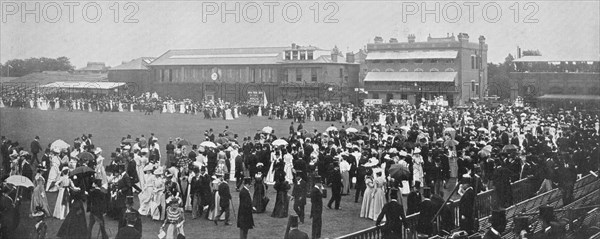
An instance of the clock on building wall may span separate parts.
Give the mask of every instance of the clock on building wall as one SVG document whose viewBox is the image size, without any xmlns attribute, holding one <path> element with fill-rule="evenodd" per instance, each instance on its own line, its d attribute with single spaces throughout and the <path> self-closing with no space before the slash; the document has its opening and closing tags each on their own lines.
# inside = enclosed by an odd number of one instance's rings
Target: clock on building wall
<svg viewBox="0 0 600 239">
<path fill-rule="evenodd" d="M 211 75 L 211 78 L 213 81 L 218 79 L 218 74 L 215 72 L 214 71 Z"/>
</svg>

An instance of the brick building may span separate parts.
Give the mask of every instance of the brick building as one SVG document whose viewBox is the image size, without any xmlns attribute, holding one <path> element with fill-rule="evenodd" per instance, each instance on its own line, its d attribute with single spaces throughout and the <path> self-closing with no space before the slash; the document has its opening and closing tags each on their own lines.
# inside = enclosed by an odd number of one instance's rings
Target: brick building
<svg viewBox="0 0 600 239">
<path fill-rule="evenodd" d="M 558 59 L 542 56 L 525 56 L 518 59 L 514 60 L 516 71 L 509 73 L 511 84 L 511 100 L 516 100 L 518 96 L 526 103 L 536 106 L 544 107 L 549 106 L 567 107 L 580 106 L 579 108 L 596 108 L 600 101 L 600 57 L 595 59 L 587 58 L 576 58 L 570 59 L 564 58 Z"/>
<path fill-rule="evenodd" d="M 123 82 L 128 83 L 128 87 L 134 87 L 130 90 L 135 90 L 135 92 L 147 92 L 149 88 L 147 83 L 151 81 L 151 72 L 148 66 L 155 58 L 153 57 L 139 57 L 141 58 L 134 59 L 128 62 L 123 62 L 123 64 L 113 67 L 108 71 L 108 77 L 109 81 L 114 82 Z"/>
<path fill-rule="evenodd" d="M 369 98 L 380 99 L 385 103 L 395 100 L 403 100 L 413 104 L 418 103 L 423 99 L 428 100 L 441 96 L 451 105 L 462 104 L 466 102 L 484 97 L 487 89 L 487 51 L 488 47 L 483 36 L 478 37 L 479 43 L 469 42 L 469 36 L 465 33 L 460 33 L 458 37 L 448 35 L 447 37 L 435 38 L 429 36 L 425 42 L 417 42 L 415 35 L 408 35 L 408 42 L 399 42 L 395 37 L 384 43 L 382 37 L 375 37 L 374 43 L 367 44 L 366 68 L 361 69 L 365 72 L 364 86 Z"/>
<path fill-rule="evenodd" d="M 287 47 L 270 47 L 172 50 L 168 51 L 149 64 L 151 75 L 151 88 L 161 95 L 168 95 L 178 98 L 203 99 L 220 99 L 231 102 L 245 102 L 248 98 L 248 92 L 264 92 L 269 102 L 313 100 L 324 101 L 349 101 L 353 95 L 349 92 L 358 85 L 359 64 L 353 62 L 353 54 L 347 54 L 348 59 L 336 48 L 329 50 L 325 50 L 312 46 L 301 46 L 294 44 Z"/>
</svg>

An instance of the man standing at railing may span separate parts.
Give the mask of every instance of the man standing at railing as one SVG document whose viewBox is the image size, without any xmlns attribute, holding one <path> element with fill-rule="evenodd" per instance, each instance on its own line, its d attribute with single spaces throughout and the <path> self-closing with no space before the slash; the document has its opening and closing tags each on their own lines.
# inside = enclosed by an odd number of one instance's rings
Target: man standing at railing
<svg viewBox="0 0 600 239">
<path fill-rule="evenodd" d="M 464 175 L 460 182 L 461 184 L 460 188 L 459 193 L 461 197 L 459 204 L 460 222 L 460 229 L 465 231 L 469 234 L 473 234 L 474 224 L 474 220 L 475 198 L 476 195 L 474 190 L 471 186 L 471 177 L 467 175 Z"/>
<path fill-rule="evenodd" d="M 376 226 L 380 227 L 379 226 L 385 215 L 387 222 L 382 226 L 383 239 L 398 239 L 402 238 L 402 225 L 406 226 L 406 218 L 404 214 L 404 210 L 402 205 L 398 201 L 398 189 L 393 187 L 390 191 L 390 196 L 391 200 L 387 203 L 384 206 L 376 221 Z"/>
<path fill-rule="evenodd" d="M 419 234 L 432 235 L 433 233 L 433 225 L 432 220 L 437 210 L 430 198 L 431 198 L 431 189 L 428 187 L 423 187 L 423 200 L 419 206 L 419 214 L 418 218 L 417 231 Z"/>
</svg>

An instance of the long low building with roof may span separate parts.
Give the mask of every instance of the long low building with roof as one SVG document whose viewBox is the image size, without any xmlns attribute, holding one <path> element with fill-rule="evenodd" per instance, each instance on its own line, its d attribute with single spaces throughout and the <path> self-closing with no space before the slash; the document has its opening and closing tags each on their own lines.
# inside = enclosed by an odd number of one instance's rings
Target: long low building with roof
<svg viewBox="0 0 600 239">
<path fill-rule="evenodd" d="M 268 47 L 170 50 L 148 64 L 151 75 L 149 82 L 149 88 L 160 95 L 181 98 L 212 100 L 219 99 L 230 102 L 246 102 L 251 94 L 259 93 L 265 95 L 268 102 L 297 101 L 309 100 L 315 101 L 347 102 L 356 98 L 354 90 L 358 85 L 358 77 L 360 69 L 360 64 L 354 62 L 354 55 L 349 53 L 344 56 L 337 48 L 326 50 L 312 46 L 301 46 L 293 44 L 286 47 Z"/>
</svg>

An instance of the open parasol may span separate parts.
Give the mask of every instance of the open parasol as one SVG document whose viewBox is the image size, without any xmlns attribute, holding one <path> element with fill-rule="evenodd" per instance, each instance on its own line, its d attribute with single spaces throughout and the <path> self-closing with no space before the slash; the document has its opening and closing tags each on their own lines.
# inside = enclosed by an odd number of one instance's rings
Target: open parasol
<svg viewBox="0 0 600 239">
<path fill-rule="evenodd" d="M 134 139 L 128 138 L 129 139 L 125 139 L 121 141 L 121 143 L 126 144 L 132 144 L 136 142 Z"/>
<path fill-rule="evenodd" d="M 400 129 L 407 132 L 410 131 L 410 127 L 408 126 L 401 126 Z"/>
<path fill-rule="evenodd" d="M 489 130 L 485 128 L 482 127 L 476 130 L 479 132 L 484 133 L 486 134 L 489 133 Z"/>
<path fill-rule="evenodd" d="M 349 133 L 357 133 L 358 131 L 358 129 L 354 128 L 351 127 L 351 128 L 346 129 L 346 132 Z"/>
<path fill-rule="evenodd" d="M 91 153 L 87 152 L 82 152 L 78 154 L 77 157 L 80 160 L 88 161 L 95 160 L 94 154 L 93 156 Z"/>
<path fill-rule="evenodd" d="M 229 142 L 229 140 L 225 137 L 220 137 L 216 139 L 215 142 L 216 143 L 222 145 L 223 145 Z"/>
<path fill-rule="evenodd" d="M 70 175 L 68 176 L 78 175 L 80 174 L 95 173 L 95 172 L 92 168 L 85 166 L 81 166 L 76 168 L 68 174 Z"/>
<path fill-rule="evenodd" d="M 262 131 L 263 132 L 269 134 L 273 132 L 273 128 L 269 126 L 267 126 L 263 128 Z"/>
<path fill-rule="evenodd" d="M 205 141 L 201 143 L 200 146 L 214 148 L 216 148 L 216 144 L 210 141 Z"/>
<path fill-rule="evenodd" d="M 5 183 L 11 184 L 15 186 L 30 187 L 34 187 L 34 185 L 32 181 L 28 178 L 20 175 L 15 175 L 8 177 L 5 181 Z"/>
<path fill-rule="evenodd" d="M 67 149 L 71 146 L 64 141 L 59 139 L 55 141 L 50 145 L 50 149 L 55 152 L 60 152 L 65 149 Z"/>
<path fill-rule="evenodd" d="M 502 152 L 515 152 L 519 150 L 518 146 L 511 144 L 507 145 L 505 145 L 502 150 L 504 151 Z"/>
<path fill-rule="evenodd" d="M 393 178 L 397 180 L 395 181 L 400 181 L 408 179 L 408 178 L 410 174 L 408 167 L 406 164 L 392 164 L 389 169 L 389 176 Z"/>
<path fill-rule="evenodd" d="M 336 127 L 332 126 L 328 127 L 326 130 L 327 132 L 334 131 L 338 131 L 338 129 Z"/>
<path fill-rule="evenodd" d="M 179 141 L 178 140 L 177 145 L 179 145 L 188 146 L 192 144 L 187 140 L 183 139 Z"/>
<path fill-rule="evenodd" d="M 273 140 L 272 145 L 277 147 L 282 146 L 288 145 L 288 142 L 282 139 L 278 139 L 274 141 Z"/>
</svg>

